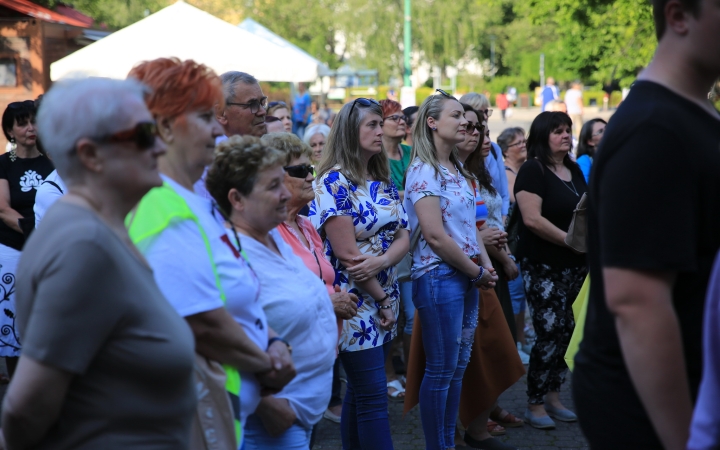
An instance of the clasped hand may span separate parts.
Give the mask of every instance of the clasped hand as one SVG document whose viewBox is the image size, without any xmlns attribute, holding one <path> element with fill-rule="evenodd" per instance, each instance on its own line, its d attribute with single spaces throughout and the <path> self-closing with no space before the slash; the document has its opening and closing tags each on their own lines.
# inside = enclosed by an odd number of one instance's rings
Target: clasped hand
<svg viewBox="0 0 720 450">
<path fill-rule="evenodd" d="M 348 268 L 348 273 L 357 281 L 366 281 L 374 277 L 382 270 L 389 266 L 389 261 L 386 255 L 376 256 L 364 254 L 355 257 L 351 260 L 358 263 L 352 267 Z"/>
<path fill-rule="evenodd" d="M 482 277 L 474 284 L 479 288 L 486 290 L 495 287 L 498 277 L 494 268 L 492 267 L 484 267 L 484 272 Z"/>
<path fill-rule="evenodd" d="M 330 296 L 336 316 L 341 319 L 346 320 L 352 319 L 357 313 L 357 307 L 358 299 L 356 295 L 348 292 L 344 289 L 341 289 L 339 285 L 335 285 L 334 288 L 335 292 Z"/>
<path fill-rule="evenodd" d="M 270 358 L 272 368 L 268 371 L 262 373 L 258 373 L 256 376 L 262 387 L 261 395 L 268 395 L 280 392 L 296 375 L 296 370 L 287 346 L 282 341 L 276 341 L 268 348 L 267 353 Z"/>
</svg>

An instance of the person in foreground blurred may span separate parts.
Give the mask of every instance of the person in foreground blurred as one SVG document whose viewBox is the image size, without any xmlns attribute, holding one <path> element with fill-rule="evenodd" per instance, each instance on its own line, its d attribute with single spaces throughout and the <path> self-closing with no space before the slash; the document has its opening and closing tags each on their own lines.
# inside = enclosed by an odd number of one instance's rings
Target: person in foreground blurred
<svg viewBox="0 0 720 450">
<path fill-rule="evenodd" d="M 247 262 L 241 258 L 227 235 L 223 218 L 210 201 L 195 194 L 192 187 L 213 159 L 215 140 L 223 132 L 214 115 L 214 107 L 223 101 L 220 79 L 207 67 L 190 60 L 160 58 L 137 65 L 128 76 L 146 83 L 153 92 L 145 99 L 158 124 L 158 132 L 168 151 L 158 162 L 164 184 L 148 193 L 127 220 L 130 236 L 149 261 L 160 289 L 171 304 L 190 325 L 196 338 L 196 352 L 207 361 L 223 363 L 228 378 L 226 387 L 233 407 L 234 428 L 241 443 L 241 426 L 260 402 L 261 388 L 281 390 L 294 377 L 294 369 L 287 346 L 281 341 L 269 341 L 277 335 L 268 325 L 262 306 L 258 301 L 259 283 Z"/>
<path fill-rule="evenodd" d="M 532 308 L 532 319 L 537 338 L 530 355 L 527 381 L 528 407 L 524 418 L 533 427 L 544 429 L 555 428 L 552 418 L 568 422 L 577 421 L 577 416 L 560 402 L 559 393 L 568 369 L 564 358 L 575 324 L 572 307 L 587 274 L 585 255 L 577 253 L 564 242 L 576 208 L 587 187 L 579 167 L 570 159 L 572 122 L 566 113 L 546 111 L 538 115 L 531 125 L 527 143 L 528 159 L 518 172 L 514 188 L 517 205 L 521 214 L 520 237 L 517 253 L 520 260 L 527 298 Z"/>
<path fill-rule="evenodd" d="M 2 283 L 3 298 L 2 307 L 4 314 L 0 314 L 0 327 L 2 334 L 0 341 L 0 355 L 5 357 L 8 373 L 12 377 L 21 349 L 21 339 L 16 326 L 15 290 L 16 268 L 24 243 L 33 228 L 33 208 L 37 189 L 53 170 L 52 162 L 38 148 L 37 129 L 35 124 L 36 106 L 32 100 L 9 103 L 2 116 L 2 127 L 5 136 L 13 148 L 7 153 L 0 155 L 0 279 Z"/>
<path fill-rule="evenodd" d="M 291 194 L 284 186 L 286 154 L 264 144 L 256 137 L 232 137 L 219 145 L 206 179 L 207 188 L 227 217 L 231 228 L 231 243 L 238 255 L 245 254 L 260 282 L 260 291 L 256 300 L 265 311 L 270 328 L 282 336 L 270 340 L 270 344 L 276 341 L 292 350 L 297 376 L 278 393 L 264 396 L 253 414 L 249 416 L 245 428 L 244 448 L 248 450 L 285 449 L 308 450 L 312 428 L 321 419 L 330 398 L 329 386 L 332 380 L 332 370 L 336 354 L 337 328 L 332 304 L 322 279 L 307 268 L 281 236 L 277 228 L 287 217 L 287 203 Z"/>
<path fill-rule="evenodd" d="M 33 234 L 20 261 L 18 276 L 18 323 L 24 339 L 23 354 L 4 400 L 2 419 L 4 440 L 9 449 L 126 449 L 188 449 L 190 426 L 196 401 L 193 383 L 193 336 L 188 326 L 170 306 L 155 283 L 151 269 L 131 241 L 123 223 L 128 212 L 152 188 L 162 184 L 156 160 L 164 151 L 164 144 L 156 139 L 155 124 L 142 99 L 146 89 L 137 82 L 96 78 L 57 82 L 45 96 L 38 118 L 40 135 L 70 191 L 49 210 L 42 229 Z"/>
<path fill-rule="evenodd" d="M 720 76 L 720 4 L 713 0 L 652 0 L 658 46 L 652 61 L 641 73 L 605 130 L 601 148 L 594 158 L 588 210 L 588 251 L 591 283 L 583 338 L 574 362 L 573 392 L 582 430 L 593 449 L 684 449 L 704 364 L 702 354 L 703 307 L 712 265 L 720 244 L 720 114 L 708 98 L 708 92 Z M 709 399 L 710 407 L 717 409 L 720 398 Z M 667 207 L 671 204 L 673 220 L 668 220 Z M 718 428 L 711 430 L 717 440 Z"/>
<path fill-rule="evenodd" d="M 577 149 L 577 162 L 585 178 L 586 182 L 589 182 L 589 178 L 592 166 L 594 156 L 601 141 L 607 124 L 605 120 L 598 118 L 589 121 L 584 124 L 579 134 L 579 141 Z"/>
<path fill-rule="evenodd" d="M 339 344 L 340 356 L 348 377 L 347 390 L 342 410 L 341 430 L 344 449 L 384 450 L 393 448 L 389 424 L 387 390 L 384 362 L 392 340 L 396 335 L 396 319 L 399 308 L 399 294 L 396 265 L 408 251 L 407 218 L 394 185 L 391 181 L 388 160 L 382 146 L 382 107 L 374 100 L 360 98 L 343 106 L 329 135 L 325 154 L 319 168 L 314 200 L 311 205 L 309 217 L 324 238 L 325 255 L 333 265 L 342 288 L 358 297 L 358 316 L 344 322 Z"/>
<path fill-rule="evenodd" d="M 288 133 L 274 134 L 262 137 L 263 144 L 281 151 L 285 154 L 285 185 L 291 196 L 287 203 L 287 217 L 278 227 L 279 234 L 309 270 L 322 280 L 330 296 L 337 317 L 338 335 L 342 327 L 342 321 L 352 319 L 357 312 L 357 296 L 342 291 L 339 285 L 335 285 L 335 272 L 329 261 L 324 257 L 322 239 L 306 216 L 301 215 L 300 211 L 314 198 L 313 181 L 313 167 L 310 163 L 311 150 L 308 145 L 300 140 L 296 135 Z M 333 369 L 332 391 L 328 407 L 324 414 L 326 419 L 339 423 L 342 409 L 341 389 L 339 375 L 340 361 L 337 357 Z M 309 127 L 306 131 L 305 139 L 313 127 Z"/>
</svg>

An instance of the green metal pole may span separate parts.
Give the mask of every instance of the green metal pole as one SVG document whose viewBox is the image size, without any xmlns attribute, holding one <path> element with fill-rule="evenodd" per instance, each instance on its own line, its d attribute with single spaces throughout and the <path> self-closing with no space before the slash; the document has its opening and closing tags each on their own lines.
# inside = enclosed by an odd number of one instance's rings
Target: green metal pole
<svg viewBox="0 0 720 450">
<path fill-rule="evenodd" d="M 410 78 L 411 74 L 411 0 L 405 0 L 404 3 L 404 78 L 404 86 L 411 87 L 411 82 Z"/>
</svg>

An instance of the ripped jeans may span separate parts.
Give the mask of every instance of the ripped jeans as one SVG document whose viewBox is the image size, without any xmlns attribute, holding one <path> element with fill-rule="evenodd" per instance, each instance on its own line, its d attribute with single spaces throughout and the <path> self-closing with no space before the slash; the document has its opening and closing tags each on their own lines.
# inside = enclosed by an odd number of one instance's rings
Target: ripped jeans
<svg viewBox="0 0 720 450">
<path fill-rule="evenodd" d="M 413 282 L 413 297 L 421 323 L 423 344 L 426 355 L 426 371 L 421 385 L 419 397 L 421 420 L 428 450 L 443 450 L 454 447 L 454 435 L 463 375 L 468 363 L 477 323 L 478 305 L 478 291 L 467 276 L 448 264 L 442 263 Z"/>
</svg>

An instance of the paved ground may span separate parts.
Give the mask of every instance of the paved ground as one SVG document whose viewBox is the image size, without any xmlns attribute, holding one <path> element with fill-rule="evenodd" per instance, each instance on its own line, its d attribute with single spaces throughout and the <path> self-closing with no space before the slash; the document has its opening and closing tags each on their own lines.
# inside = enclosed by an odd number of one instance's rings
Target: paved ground
<svg viewBox="0 0 720 450">
<path fill-rule="evenodd" d="M 507 434 L 496 438 L 522 449 L 544 450 L 557 449 L 589 449 L 577 423 L 565 423 L 556 421 L 558 427 L 554 430 L 539 430 L 526 425 L 520 428 L 507 429 Z M 424 435 L 421 426 L 418 407 L 414 408 L 406 417 L 402 417 L 403 404 L 398 402 L 391 402 L 390 407 L 390 422 L 393 441 L 395 450 L 417 450 L 425 448 Z M 527 401 L 525 376 L 500 397 L 500 404 L 509 411 L 519 417 L 523 414 Z M 337 450 L 342 449 L 339 425 L 324 419 L 320 422 L 316 443 L 312 450 Z M 570 393 L 570 382 L 567 381 L 561 393 L 561 399 L 566 406 L 572 409 L 573 405 Z"/>
</svg>

